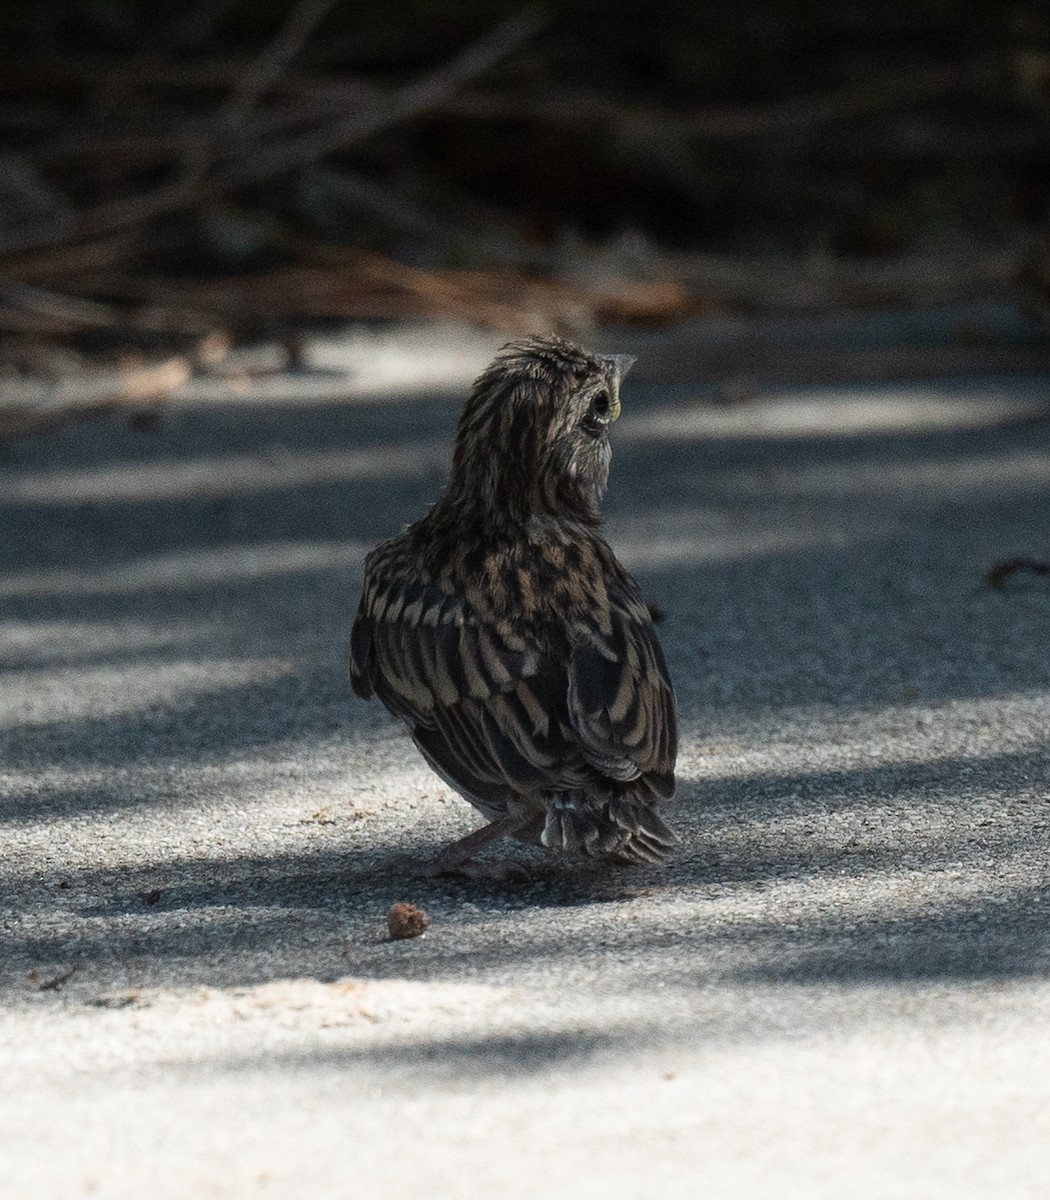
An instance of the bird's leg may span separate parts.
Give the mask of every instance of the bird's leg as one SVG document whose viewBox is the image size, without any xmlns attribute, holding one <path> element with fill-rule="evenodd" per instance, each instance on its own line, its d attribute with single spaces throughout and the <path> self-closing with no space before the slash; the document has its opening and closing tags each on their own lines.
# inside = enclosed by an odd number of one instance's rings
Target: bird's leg
<svg viewBox="0 0 1050 1200">
<path fill-rule="evenodd" d="M 448 871 L 454 869 L 493 842 L 512 833 L 518 823 L 517 818 L 509 815 L 504 815 L 444 848 L 433 861 L 439 871 Z"/>
<path fill-rule="evenodd" d="M 495 881 L 505 881 L 513 879 L 527 880 L 531 878 L 525 867 L 511 860 L 480 860 L 473 856 L 490 844 L 514 832 L 520 824 L 520 817 L 508 814 L 501 817 L 447 846 L 430 862 L 424 866 L 421 872 L 427 876 L 458 875 L 468 878 Z"/>
</svg>

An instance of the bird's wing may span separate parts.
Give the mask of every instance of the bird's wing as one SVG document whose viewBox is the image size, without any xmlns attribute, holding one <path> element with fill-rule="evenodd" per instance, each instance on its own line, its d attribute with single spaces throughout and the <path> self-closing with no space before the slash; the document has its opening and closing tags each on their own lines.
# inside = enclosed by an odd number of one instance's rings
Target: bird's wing
<svg viewBox="0 0 1050 1200">
<path fill-rule="evenodd" d="M 594 623 L 576 625 L 569 667 L 568 719 L 581 742 L 585 759 L 604 775 L 625 782 L 641 778 L 657 795 L 673 795 L 677 739 L 676 703 L 666 664 L 649 612 L 631 580 L 623 580 L 609 588 L 608 622 L 604 630 Z"/>
<path fill-rule="evenodd" d="M 567 719 L 567 665 L 509 626 L 482 621 L 462 596 L 445 594 L 432 585 L 403 579 L 401 572 L 370 570 L 351 637 L 351 681 L 358 695 L 375 696 L 411 727 L 414 739 L 433 767 L 451 784 L 472 797 L 499 803 L 512 791 L 575 788 L 598 773 L 586 763 Z"/>
<path fill-rule="evenodd" d="M 481 621 L 466 599 L 378 565 L 370 570 L 351 637 L 351 681 L 359 696 L 376 696 L 411 727 L 415 741 L 436 771 L 465 794 L 493 802 L 504 802 L 509 791 L 570 790 L 604 776 L 624 783 L 640 778 L 656 795 L 672 795 L 677 744 L 675 700 L 666 664 L 644 603 L 629 578 L 609 588 L 608 621 L 576 623 L 571 630 L 571 650 L 559 655 L 506 624 Z"/>
</svg>

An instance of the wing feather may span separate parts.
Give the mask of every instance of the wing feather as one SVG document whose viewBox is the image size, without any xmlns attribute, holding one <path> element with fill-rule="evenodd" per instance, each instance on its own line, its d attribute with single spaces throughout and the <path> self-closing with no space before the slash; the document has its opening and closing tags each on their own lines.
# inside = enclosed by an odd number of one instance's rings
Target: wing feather
<svg viewBox="0 0 1050 1200">
<path fill-rule="evenodd" d="M 579 626 L 569 666 L 569 716 L 588 761 L 610 777 L 625 782 L 640 778 L 659 795 L 673 795 L 677 738 L 675 698 L 660 646 L 648 615 L 634 591 L 609 589 L 612 634 Z"/>
<path fill-rule="evenodd" d="M 577 623 L 563 653 L 518 629 L 502 629 L 498 623 L 482 623 L 462 596 L 451 596 L 411 578 L 401 582 L 402 570 L 385 570 L 383 561 L 366 564 L 366 584 L 351 636 L 351 681 L 360 696 L 376 695 L 411 727 L 414 739 L 432 767 L 458 790 L 491 806 L 504 806 L 513 791 L 568 791 L 604 777 L 624 783 L 641 778 L 652 792 L 671 795 L 676 744 L 674 699 L 663 658 L 646 610 L 635 593 L 610 591 L 611 611 L 600 624 Z"/>
</svg>

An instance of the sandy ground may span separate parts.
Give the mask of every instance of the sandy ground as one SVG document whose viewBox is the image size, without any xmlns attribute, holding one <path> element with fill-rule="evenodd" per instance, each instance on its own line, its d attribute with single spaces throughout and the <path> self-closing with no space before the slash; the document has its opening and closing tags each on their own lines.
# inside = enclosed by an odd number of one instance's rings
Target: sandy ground
<svg viewBox="0 0 1050 1200">
<path fill-rule="evenodd" d="M 415 881 L 396 865 L 398 855 L 425 856 L 474 825 L 474 813 L 429 773 L 385 713 L 348 695 L 344 651 L 366 548 L 419 514 L 441 485 L 462 390 L 499 338 L 399 331 L 316 345 L 313 373 L 188 389 L 150 431 L 110 418 L 0 445 L 0 838 L 0 1195 L 15 1197 L 592 1197 L 1045 1197 L 1050 1186 L 1050 881 L 1047 870 L 1050 580 L 1021 572 L 989 590 L 981 574 L 1007 556 L 1050 557 L 1050 380 L 991 378 L 825 388 L 754 386 L 736 405 L 668 359 L 657 336 L 600 347 L 643 351 L 617 427 L 607 535 L 666 616 L 661 631 L 681 701 L 680 793 L 667 813 L 683 844 L 667 868 L 614 871 L 567 867 L 521 848 L 535 881 L 507 886 Z M 390 942 L 384 914 L 399 899 L 426 907 L 434 922 L 423 939 Z"/>
</svg>

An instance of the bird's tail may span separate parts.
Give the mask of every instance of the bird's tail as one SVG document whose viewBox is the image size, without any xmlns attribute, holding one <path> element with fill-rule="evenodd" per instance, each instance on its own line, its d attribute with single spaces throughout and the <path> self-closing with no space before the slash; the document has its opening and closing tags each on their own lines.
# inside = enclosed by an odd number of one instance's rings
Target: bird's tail
<svg viewBox="0 0 1050 1200">
<path fill-rule="evenodd" d="M 658 863 L 663 861 L 677 842 L 677 838 L 659 816 L 651 799 L 644 799 L 635 794 L 591 795 L 581 792 L 570 792 L 551 797 L 547 802 L 545 819 L 540 838 L 541 844 L 553 850 L 632 863 Z"/>
</svg>

